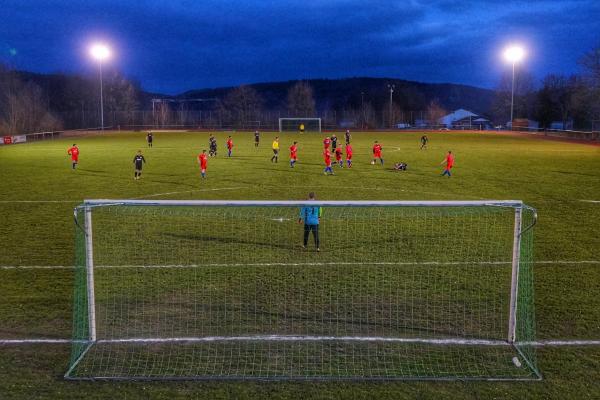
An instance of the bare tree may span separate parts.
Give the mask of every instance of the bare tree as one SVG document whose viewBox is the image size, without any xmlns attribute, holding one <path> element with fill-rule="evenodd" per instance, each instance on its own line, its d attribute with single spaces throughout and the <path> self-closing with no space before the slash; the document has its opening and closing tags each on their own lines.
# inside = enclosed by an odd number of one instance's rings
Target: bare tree
<svg viewBox="0 0 600 400">
<path fill-rule="evenodd" d="M 217 105 L 218 109 L 223 120 L 235 126 L 244 128 L 254 124 L 250 122 L 260 120 L 260 116 L 262 111 L 263 99 L 255 89 L 245 85 L 243 85 L 228 92 L 224 99 Z"/>
<path fill-rule="evenodd" d="M 310 85 L 305 82 L 300 81 L 289 89 L 287 97 L 287 108 L 290 116 L 301 117 L 312 117 L 315 113 L 315 103 L 313 89 Z"/>
<path fill-rule="evenodd" d="M 427 108 L 427 113 L 430 125 L 436 125 L 440 124 L 440 119 L 449 113 L 444 109 L 439 103 L 437 99 L 433 99 L 429 104 Z"/>
</svg>

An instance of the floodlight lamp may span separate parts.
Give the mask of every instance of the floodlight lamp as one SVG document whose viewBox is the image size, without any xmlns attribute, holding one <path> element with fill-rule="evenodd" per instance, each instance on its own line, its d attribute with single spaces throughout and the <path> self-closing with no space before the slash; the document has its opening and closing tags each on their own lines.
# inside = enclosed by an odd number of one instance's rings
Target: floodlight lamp
<svg viewBox="0 0 600 400">
<path fill-rule="evenodd" d="M 525 54 L 525 52 L 523 48 L 519 46 L 514 45 L 509 47 L 504 51 L 504 57 L 507 61 L 512 63 L 516 63 L 520 61 L 524 58 Z"/>
<path fill-rule="evenodd" d="M 90 49 L 90 53 L 93 58 L 100 62 L 105 60 L 109 58 L 110 56 L 110 51 L 108 47 L 106 45 L 98 43 L 99 44 L 94 44 Z"/>
</svg>

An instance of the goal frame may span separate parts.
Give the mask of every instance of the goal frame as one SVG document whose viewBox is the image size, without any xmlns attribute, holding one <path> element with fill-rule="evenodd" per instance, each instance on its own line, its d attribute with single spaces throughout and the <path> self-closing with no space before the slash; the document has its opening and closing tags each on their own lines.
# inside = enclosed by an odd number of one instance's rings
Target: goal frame
<svg viewBox="0 0 600 400">
<path fill-rule="evenodd" d="M 278 123 L 279 129 L 279 133 L 284 132 L 282 129 L 283 126 L 282 121 L 300 121 L 298 122 L 307 121 L 318 121 L 318 132 L 322 132 L 322 119 L 320 118 L 311 117 L 303 118 L 297 118 L 288 117 L 284 118 L 279 118 Z"/>
<path fill-rule="evenodd" d="M 518 322 L 518 306 L 519 275 L 521 259 L 521 236 L 537 224 L 537 210 L 525 204 L 520 200 L 439 201 L 314 201 L 310 200 L 294 201 L 196 200 L 147 200 L 91 199 L 85 201 L 74 209 L 75 224 L 83 231 L 85 239 L 85 255 L 86 291 L 88 322 L 88 339 L 78 342 L 86 345 L 78 359 L 65 374 L 66 379 L 82 380 L 79 378 L 71 378 L 70 374 L 92 346 L 106 341 L 98 340 L 96 333 L 96 320 L 92 212 L 94 208 L 110 206 L 152 206 L 185 207 L 193 206 L 208 207 L 221 207 L 225 206 L 242 207 L 295 207 L 312 206 L 335 207 L 493 207 L 513 208 L 514 216 L 509 315 L 507 317 L 508 335 L 505 341 L 478 339 L 439 339 L 360 337 L 301 336 L 297 335 L 289 336 L 265 335 L 232 337 L 222 336 L 214 336 L 202 338 L 183 337 L 164 339 L 120 339 L 109 341 L 118 343 L 139 342 L 159 343 L 164 342 L 183 342 L 229 340 L 267 340 L 282 341 L 305 340 L 340 340 L 399 342 L 412 343 L 474 345 L 507 345 L 513 347 L 522 354 L 517 345 L 516 329 Z M 398 380 L 481 380 L 496 381 L 533 380 L 529 379 L 494 378 L 409 378 L 403 377 Z M 533 220 L 528 226 L 523 227 L 523 210 L 532 210 Z M 83 228 L 78 222 L 78 214 L 82 210 L 86 221 Z M 530 366 L 540 380 L 541 376 L 536 367 Z M 325 380 L 339 380 L 344 378 L 331 377 Z M 179 378 L 183 380 L 196 379 L 198 378 Z M 160 378 L 149 378 L 149 380 L 160 380 Z M 205 379 L 224 379 L 218 377 Z M 261 380 L 263 378 L 248 378 Z"/>
</svg>

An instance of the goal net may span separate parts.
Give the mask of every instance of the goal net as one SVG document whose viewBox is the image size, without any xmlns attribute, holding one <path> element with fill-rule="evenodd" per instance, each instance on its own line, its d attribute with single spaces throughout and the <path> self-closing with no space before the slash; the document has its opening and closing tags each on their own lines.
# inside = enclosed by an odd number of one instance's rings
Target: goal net
<svg viewBox="0 0 600 400">
<path fill-rule="evenodd" d="M 533 345 L 534 337 L 532 242 L 536 211 L 519 201 L 414 202 L 297 201 L 177 201 L 90 200 L 75 209 L 76 253 L 74 321 L 72 353 L 66 379 L 471 379 L 527 380 L 540 378 Z M 320 212 L 318 252 L 313 227 L 298 223 L 301 207 L 307 207 L 304 214 Z M 309 234 L 306 249 L 303 245 L 306 228 Z"/>
<path fill-rule="evenodd" d="M 321 118 L 279 118 L 279 132 L 301 132 L 301 126 L 304 126 L 304 132 L 321 132 Z"/>
</svg>

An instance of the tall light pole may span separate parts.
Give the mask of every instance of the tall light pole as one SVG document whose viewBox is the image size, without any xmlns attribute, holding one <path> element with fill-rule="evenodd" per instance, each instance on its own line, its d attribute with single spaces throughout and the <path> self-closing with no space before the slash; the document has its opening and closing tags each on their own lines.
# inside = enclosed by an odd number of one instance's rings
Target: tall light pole
<svg viewBox="0 0 600 400">
<path fill-rule="evenodd" d="M 102 62 L 106 60 L 110 57 L 110 49 L 104 44 L 98 43 L 93 45 L 90 49 L 90 55 L 98 62 L 100 79 L 100 107 L 101 125 L 101 129 L 104 130 L 103 100 L 103 93 L 102 70 Z"/>
<path fill-rule="evenodd" d="M 521 46 L 514 45 L 507 48 L 504 52 L 504 57 L 506 61 L 512 63 L 512 75 L 511 98 L 511 114 L 510 118 L 511 126 L 511 130 L 514 130 L 513 121 L 514 123 L 514 97 L 515 75 L 515 64 L 523 59 L 525 55 L 525 51 Z"/>
<path fill-rule="evenodd" d="M 393 114 L 392 116 L 393 110 L 393 93 L 395 88 L 395 84 L 388 84 L 387 86 L 390 92 L 390 97 L 389 112 L 390 124 L 390 128 L 394 127 L 393 126 Z"/>
<path fill-rule="evenodd" d="M 361 126 L 363 130 L 364 129 L 365 123 L 365 116 L 364 99 L 364 94 L 365 94 L 362 90 L 361 93 L 361 108 L 362 118 L 362 122 Z"/>
</svg>

